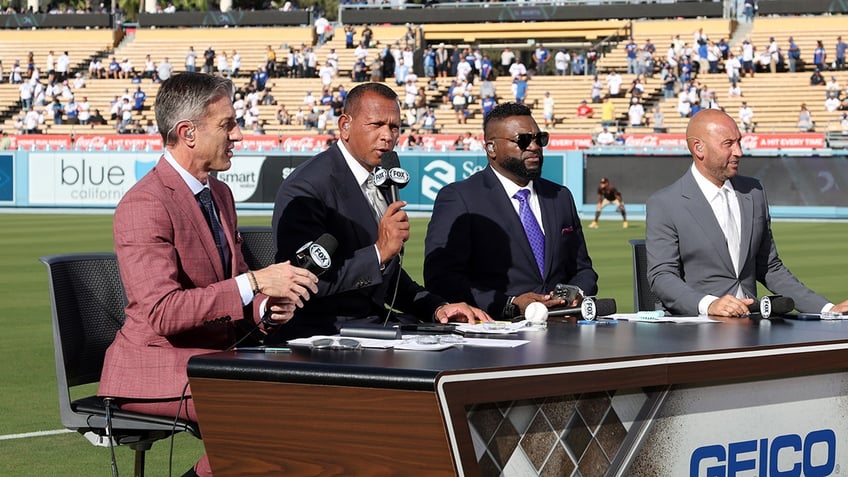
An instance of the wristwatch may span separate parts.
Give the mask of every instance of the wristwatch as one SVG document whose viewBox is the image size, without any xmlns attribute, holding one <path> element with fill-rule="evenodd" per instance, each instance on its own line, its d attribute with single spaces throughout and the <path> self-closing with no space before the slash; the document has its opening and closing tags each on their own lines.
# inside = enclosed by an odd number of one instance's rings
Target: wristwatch
<svg viewBox="0 0 848 477">
<path fill-rule="evenodd" d="M 516 316 L 517 316 L 519 311 L 517 306 L 513 302 L 516 297 L 514 296 L 509 296 L 503 310 L 503 317 L 510 320 Z"/>
</svg>

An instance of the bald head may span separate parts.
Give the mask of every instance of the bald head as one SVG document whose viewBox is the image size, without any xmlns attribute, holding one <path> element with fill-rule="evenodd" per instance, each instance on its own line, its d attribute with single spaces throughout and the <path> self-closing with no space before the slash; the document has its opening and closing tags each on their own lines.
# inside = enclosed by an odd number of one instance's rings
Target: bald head
<svg viewBox="0 0 848 477">
<path fill-rule="evenodd" d="M 705 177 L 718 187 L 722 186 L 725 181 L 737 175 L 739 162 L 742 154 L 741 147 L 741 135 L 735 121 L 729 115 L 719 110 L 707 109 L 700 111 L 691 118 L 686 131 L 687 144 L 697 170 Z"/>
</svg>

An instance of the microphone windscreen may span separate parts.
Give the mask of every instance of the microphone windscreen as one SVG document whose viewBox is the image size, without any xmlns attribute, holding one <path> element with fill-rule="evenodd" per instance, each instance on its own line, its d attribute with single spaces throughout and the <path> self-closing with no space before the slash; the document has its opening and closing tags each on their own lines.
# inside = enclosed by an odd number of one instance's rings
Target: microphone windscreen
<svg viewBox="0 0 848 477">
<path fill-rule="evenodd" d="M 313 242 L 322 246 L 327 252 L 331 256 L 333 255 L 338 247 L 338 241 L 332 234 L 328 233 L 324 233 L 317 239 Z"/>
<path fill-rule="evenodd" d="M 332 264 L 331 256 L 334 254 L 338 246 L 338 242 L 336 238 L 328 233 L 324 233 L 317 239 L 306 246 L 306 254 L 299 259 L 300 265 L 316 275 L 320 275 L 330 268 Z"/>
<path fill-rule="evenodd" d="M 615 299 L 611 298 L 601 298 L 595 300 L 596 310 L 596 316 L 607 316 L 613 314 L 617 312 L 617 307 Z"/>
<path fill-rule="evenodd" d="M 381 156 L 381 164 L 384 169 L 389 170 L 393 168 L 401 168 L 400 163 L 398 155 L 395 151 L 385 151 Z"/>
<path fill-rule="evenodd" d="M 792 311 L 795 307 L 794 301 L 791 297 L 780 296 L 771 298 L 772 310 L 772 315 L 784 315 Z"/>
</svg>

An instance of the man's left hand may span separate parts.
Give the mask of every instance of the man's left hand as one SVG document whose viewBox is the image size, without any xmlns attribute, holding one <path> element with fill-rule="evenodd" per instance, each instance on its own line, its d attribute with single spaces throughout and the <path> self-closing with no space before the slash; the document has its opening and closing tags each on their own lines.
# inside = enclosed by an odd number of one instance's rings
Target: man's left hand
<svg viewBox="0 0 848 477">
<path fill-rule="evenodd" d="M 465 303 L 454 303 L 442 305 L 438 308 L 434 314 L 437 321 L 441 323 L 446 323 L 451 321 L 456 322 L 476 323 L 477 322 L 490 322 L 494 321 L 486 312 L 478 308 L 469 305 Z"/>
</svg>

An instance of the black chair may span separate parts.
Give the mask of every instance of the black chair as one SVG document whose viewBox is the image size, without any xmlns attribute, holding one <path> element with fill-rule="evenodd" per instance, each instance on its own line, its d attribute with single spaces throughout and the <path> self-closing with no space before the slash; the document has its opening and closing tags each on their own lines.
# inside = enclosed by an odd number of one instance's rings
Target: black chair
<svg viewBox="0 0 848 477">
<path fill-rule="evenodd" d="M 630 243 L 632 247 L 633 265 L 634 308 L 636 312 L 641 311 L 651 311 L 663 309 L 661 302 L 651 291 L 647 278 L 647 259 L 645 243 L 645 239 L 630 239 Z"/>
<path fill-rule="evenodd" d="M 276 246 L 273 240 L 272 230 L 270 226 L 244 226 L 238 228 L 243 239 L 241 249 L 245 260 L 250 270 L 258 270 L 273 264 L 275 260 Z"/>
<path fill-rule="evenodd" d="M 200 433 L 196 423 L 168 418 L 123 411 L 109 400 L 95 395 L 71 400 L 71 389 L 78 386 L 99 382 L 105 353 L 125 319 L 124 310 L 126 298 L 114 252 L 90 254 L 71 254 L 48 256 L 40 259 L 48 268 L 51 301 L 55 360 L 61 422 L 67 428 L 83 434 L 92 443 L 99 446 L 126 445 L 135 451 L 135 476 L 143 476 L 145 453 L 155 441 L 168 437 L 177 432 L 188 432 L 199 439 Z M 111 421 L 111 439 L 107 424 L 107 419 Z"/>
</svg>

